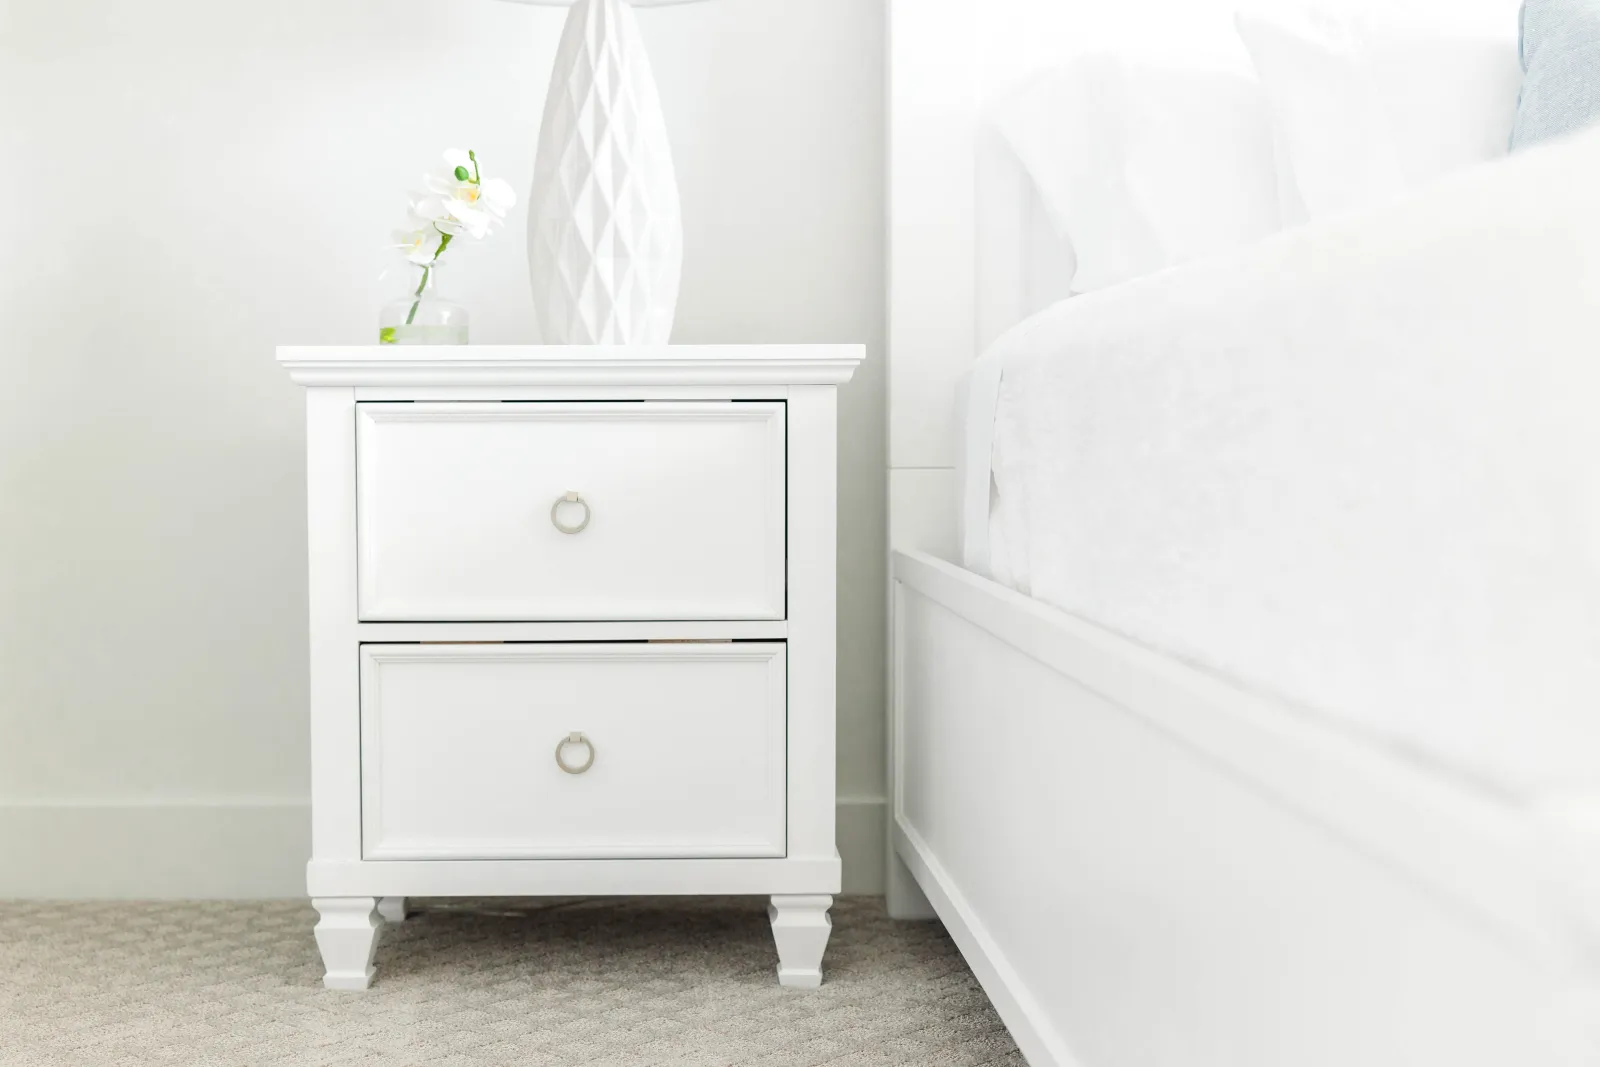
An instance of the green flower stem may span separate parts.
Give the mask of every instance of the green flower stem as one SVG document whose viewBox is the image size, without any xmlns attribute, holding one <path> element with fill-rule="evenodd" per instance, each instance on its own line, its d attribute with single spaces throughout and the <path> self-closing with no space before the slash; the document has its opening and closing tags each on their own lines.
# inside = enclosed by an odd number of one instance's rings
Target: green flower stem
<svg viewBox="0 0 1600 1067">
<path fill-rule="evenodd" d="M 405 324 L 411 326 L 420 305 L 420 300 L 430 277 L 432 268 L 452 240 L 454 234 L 442 233 L 439 247 L 429 264 L 424 267 L 419 285 L 414 294 L 415 300 L 409 311 Z"/>
<path fill-rule="evenodd" d="M 420 298 L 425 289 L 431 270 L 431 264 L 424 267 L 421 279 L 414 295 L 416 299 L 409 310 L 405 325 L 411 326 L 420 305 Z"/>
</svg>

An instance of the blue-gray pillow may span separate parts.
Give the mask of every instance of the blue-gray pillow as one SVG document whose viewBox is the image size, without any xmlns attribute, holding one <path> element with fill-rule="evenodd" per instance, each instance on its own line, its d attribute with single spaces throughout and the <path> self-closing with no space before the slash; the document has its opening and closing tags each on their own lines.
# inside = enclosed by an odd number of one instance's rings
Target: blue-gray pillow
<svg viewBox="0 0 1600 1067">
<path fill-rule="evenodd" d="M 1525 74 L 1510 146 L 1516 149 L 1575 130 L 1600 119 L 1600 0 L 1524 0 L 1520 16 L 1520 54 Z"/>
</svg>

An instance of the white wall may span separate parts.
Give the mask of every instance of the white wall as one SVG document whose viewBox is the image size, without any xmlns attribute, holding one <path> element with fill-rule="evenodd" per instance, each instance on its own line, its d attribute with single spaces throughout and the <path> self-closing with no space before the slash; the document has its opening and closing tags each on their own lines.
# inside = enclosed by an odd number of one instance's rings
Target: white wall
<svg viewBox="0 0 1600 1067">
<path fill-rule="evenodd" d="M 0 895 L 294 895 L 309 851 L 302 395 L 272 362 L 276 343 L 365 343 L 394 280 L 380 284 L 381 245 L 403 210 L 402 192 L 445 146 L 469 147 L 522 191 L 531 177 L 535 127 L 562 12 L 482 0 L 86 0 L 56 4 L 0 0 L 0 199 L 7 207 L 0 280 Z M 687 255 L 677 341 L 868 341 L 870 359 L 842 396 L 840 722 L 841 839 L 848 890 L 876 891 L 881 881 L 884 473 L 882 322 L 883 13 L 880 0 L 721 0 L 640 12 L 674 139 L 684 201 Z M 520 216 L 491 244 L 467 249 L 446 283 L 472 309 L 475 342 L 526 341 L 530 311 Z"/>
</svg>

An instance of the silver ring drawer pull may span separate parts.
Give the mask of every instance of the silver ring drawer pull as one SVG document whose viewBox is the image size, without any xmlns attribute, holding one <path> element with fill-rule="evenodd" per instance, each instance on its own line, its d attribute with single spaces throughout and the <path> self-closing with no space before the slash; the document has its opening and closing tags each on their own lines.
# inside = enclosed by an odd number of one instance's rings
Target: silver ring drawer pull
<svg viewBox="0 0 1600 1067">
<path fill-rule="evenodd" d="M 574 535 L 580 533 L 589 525 L 592 515 L 590 507 L 577 492 L 569 491 L 557 499 L 552 506 L 550 513 L 552 524 L 563 534 Z M 560 509 L 567 504 L 580 506 L 583 510 L 582 520 L 574 525 L 565 524 L 560 517 Z"/>
<path fill-rule="evenodd" d="M 555 751 L 555 759 L 561 770 L 572 775 L 582 774 L 591 768 L 595 760 L 595 749 L 591 741 L 581 732 L 573 732 L 557 744 Z M 568 745 L 582 745 L 586 750 L 586 758 L 581 765 L 573 765 L 566 762 L 565 751 Z"/>
</svg>

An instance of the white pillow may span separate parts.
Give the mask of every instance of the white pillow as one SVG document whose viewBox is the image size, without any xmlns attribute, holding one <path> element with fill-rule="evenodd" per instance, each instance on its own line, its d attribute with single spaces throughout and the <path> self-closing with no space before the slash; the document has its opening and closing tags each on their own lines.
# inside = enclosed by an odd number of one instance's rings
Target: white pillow
<svg viewBox="0 0 1600 1067">
<path fill-rule="evenodd" d="M 1280 158 L 1288 161 L 1294 191 L 1283 193 L 1292 219 L 1298 198 L 1309 218 L 1317 218 L 1375 204 L 1457 168 L 1506 154 L 1515 114 L 1521 75 L 1517 54 L 1514 19 L 1508 19 L 1504 35 L 1456 36 L 1378 23 L 1373 16 L 1285 11 L 1276 8 L 1239 10 L 1235 22 L 1265 90 Z"/>
<path fill-rule="evenodd" d="M 1107 287 L 1173 265 L 1253 243 L 1281 228 L 1270 125 L 1260 88 L 1248 77 L 1220 71 L 1174 69 L 1119 56 L 1093 53 L 1036 78 L 999 103 L 990 117 L 1031 177 L 1054 227 L 1071 243 L 1078 262 L 1072 288 L 1079 293 Z"/>
</svg>

